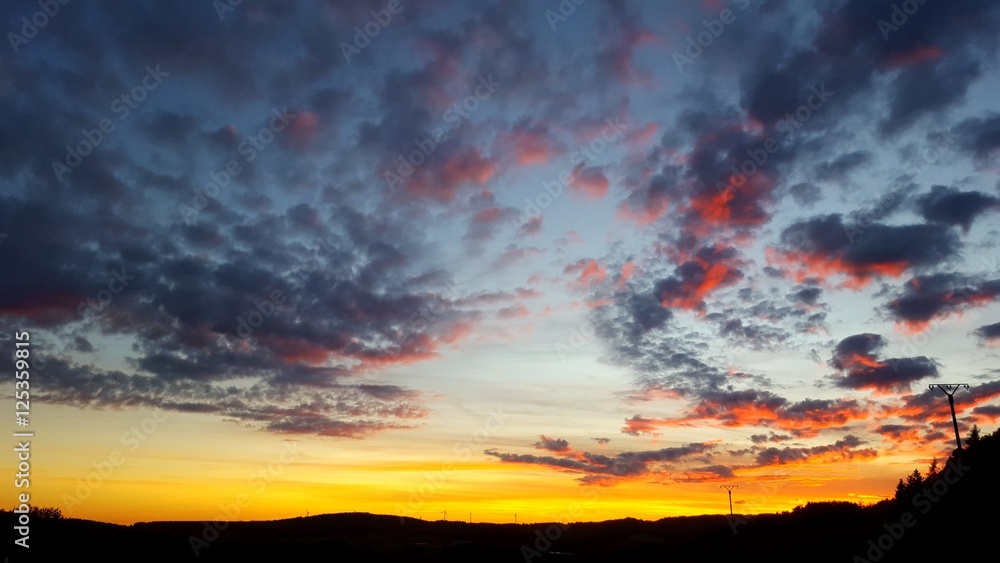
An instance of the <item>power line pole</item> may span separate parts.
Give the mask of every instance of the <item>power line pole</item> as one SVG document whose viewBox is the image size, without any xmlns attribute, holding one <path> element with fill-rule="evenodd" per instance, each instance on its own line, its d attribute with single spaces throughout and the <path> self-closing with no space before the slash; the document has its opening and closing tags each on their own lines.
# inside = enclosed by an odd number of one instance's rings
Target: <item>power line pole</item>
<svg viewBox="0 0 1000 563">
<path fill-rule="evenodd" d="M 960 434 L 954 404 L 954 393 L 963 387 L 967 390 L 969 389 L 969 384 L 930 384 L 928 388 L 933 389 L 936 387 L 942 391 L 947 395 L 949 401 L 955 434 L 956 438 L 957 448 L 961 450 L 962 448 Z"/>
<path fill-rule="evenodd" d="M 739 487 L 736 485 L 723 485 L 719 487 L 726 489 L 728 493 L 729 499 L 730 514 L 733 516 L 732 495 L 732 490 Z"/>
</svg>

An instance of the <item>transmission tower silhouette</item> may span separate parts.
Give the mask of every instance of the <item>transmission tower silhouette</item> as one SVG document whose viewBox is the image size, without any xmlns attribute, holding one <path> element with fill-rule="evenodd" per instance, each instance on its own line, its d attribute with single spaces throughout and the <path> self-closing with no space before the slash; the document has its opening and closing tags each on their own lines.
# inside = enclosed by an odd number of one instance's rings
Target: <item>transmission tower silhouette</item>
<svg viewBox="0 0 1000 563">
<path fill-rule="evenodd" d="M 930 384 L 928 388 L 931 389 L 937 388 L 944 392 L 947 396 L 949 401 L 955 434 L 957 446 L 958 449 L 962 449 L 960 434 L 954 404 L 954 393 L 963 387 L 967 390 L 969 389 L 969 384 Z"/>
<path fill-rule="evenodd" d="M 727 490 L 729 499 L 730 514 L 733 516 L 732 495 L 732 490 L 739 487 L 736 485 L 722 485 L 719 487 Z"/>
</svg>

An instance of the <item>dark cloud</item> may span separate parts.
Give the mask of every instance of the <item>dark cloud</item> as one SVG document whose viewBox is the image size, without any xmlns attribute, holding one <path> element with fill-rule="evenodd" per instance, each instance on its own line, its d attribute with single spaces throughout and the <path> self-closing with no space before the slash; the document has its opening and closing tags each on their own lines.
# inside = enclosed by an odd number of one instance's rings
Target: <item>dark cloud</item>
<svg viewBox="0 0 1000 563">
<path fill-rule="evenodd" d="M 868 164 L 872 161 L 872 154 L 867 151 L 858 150 L 842 154 L 830 161 L 820 163 L 815 166 L 815 173 L 817 180 L 824 181 L 845 181 L 850 173 Z"/>
<path fill-rule="evenodd" d="M 731 247 L 712 246 L 700 248 L 691 259 L 682 263 L 675 268 L 673 275 L 658 281 L 654 290 L 654 294 L 664 306 L 701 310 L 705 308 L 705 298 L 717 289 L 733 285 L 743 277 L 743 273 L 739 268 L 740 261 L 738 251 Z"/>
<path fill-rule="evenodd" d="M 1000 340 L 1000 322 L 982 326 L 975 330 L 973 333 L 985 342 L 992 343 Z"/>
<path fill-rule="evenodd" d="M 927 328 L 931 322 L 976 307 L 984 306 L 996 300 L 1000 293 L 1000 279 L 990 280 L 976 280 L 957 273 L 941 273 L 931 275 L 914 277 L 905 284 L 903 292 L 888 303 L 887 309 L 895 320 L 911 331 L 918 332 Z"/>
<path fill-rule="evenodd" d="M 813 275 L 822 278 L 836 274 L 846 275 L 852 285 L 863 285 L 874 277 L 888 275 L 897 276 L 910 269 L 937 266 L 956 256 L 961 246 L 959 238 L 944 225 L 924 224 L 894 226 L 878 224 L 864 225 L 845 224 L 838 213 L 813 218 L 793 224 L 782 231 L 780 249 L 774 260 L 785 266 L 795 267 L 801 276 Z"/>
<path fill-rule="evenodd" d="M 816 305 L 820 296 L 822 295 L 823 289 L 817 286 L 806 286 L 790 294 L 789 295 L 789 299 L 795 302 L 807 305 Z"/>
<path fill-rule="evenodd" d="M 768 434 L 756 434 L 749 436 L 752 443 L 756 445 L 763 444 L 769 442 L 780 442 L 792 439 L 792 436 L 788 435 L 779 435 L 772 432 Z"/>
<path fill-rule="evenodd" d="M 806 183 L 799 183 L 789 187 L 789 192 L 792 196 L 795 202 L 800 206 L 807 209 L 813 207 L 822 197 L 822 190 L 814 184 Z"/>
<path fill-rule="evenodd" d="M 938 363 L 924 356 L 881 360 L 876 357 L 878 352 L 887 346 L 887 342 L 880 335 L 867 333 L 846 337 L 838 343 L 829 362 L 832 367 L 839 371 L 840 375 L 833 378 L 838 387 L 854 389 L 869 389 L 882 393 L 909 391 L 911 384 L 921 379 L 938 375 Z"/>
<path fill-rule="evenodd" d="M 866 442 L 852 435 L 848 435 L 832 444 L 810 447 L 800 447 L 768 448 L 759 452 L 756 457 L 756 466 L 782 465 L 790 463 L 822 460 L 829 461 L 839 461 L 877 457 L 877 451 L 872 448 L 859 448 Z"/>
<path fill-rule="evenodd" d="M 559 439 L 555 439 L 549 438 L 541 434 L 539 441 L 534 444 L 536 448 L 550 451 L 560 453 L 569 451 L 569 444 L 567 440 L 561 438 Z"/>
<path fill-rule="evenodd" d="M 963 192 L 958 189 L 937 185 L 932 188 L 931 192 L 922 196 L 915 201 L 919 211 L 925 219 L 955 226 L 961 226 L 967 233 L 976 218 L 982 214 L 1000 209 L 1000 198 L 974 191 Z"/>
<path fill-rule="evenodd" d="M 959 147 L 978 159 L 986 161 L 991 160 L 995 157 L 1000 146 L 1000 114 L 990 112 L 981 117 L 971 117 L 961 122 L 951 129 L 951 134 L 957 137 Z"/>
<path fill-rule="evenodd" d="M 625 452 L 610 456 L 582 451 L 577 457 L 538 456 L 531 454 L 503 453 L 493 448 L 483 451 L 486 455 L 498 458 L 501 462 L 541 465 L 577 473 L 582 473 L 591 478 L 585 482 L 590 482 L 597 478 L 600 482 L 609 479 L 634 477 L 662 470 L 663 466 L 679 462 L 703 454 L 709 453 L 716 447 L 712 444 L 700 443 L 691 443 L 686 445 L 646 451 Z"/>
<path fill-rule="evenodd" d="M 657 435 L 659 429 L 717 422 L 728 427 L 741 427 L 745 426 L 772 427 L 787 431 L 797 437 L 811 437 L 831 428 L 840 428 L 856 420 L 862 420 L 868 416 L 868 407 L 855 399 L 810 399 L 794 402 L 768 391 L 746 390 L 711 390 L 698 392 L 688 408 L 681 416 L 673 418 L 650 418 L 636 415 L 626 420 L 621 432 L 636 436 Z"/>
<path fill-rule="evenodd" d="M 343 385 L 336 383 L 337 371 L 315 368 L 293 367 L 289 372 L 269 375 L 265 383 L 247 387 L 219 385 L 185 379 L 168 379 L 74 366 L 61 359 L 53 359 L 36 375 L 45 386 L 38 396 L 44 402 L 90 408 L 157 408 L 167 411 L 212 414 L 252 427 L 284 434 L 314 434 L 322 436 L 360 438 L 385 429 L 413 427 L 413 421 L 425 417 L 427 411 L 412 402 L 418 394 L 400 389 L 374 389 L 369 386 Z M 321 387 L 300 386 L 296 372 L 313 371 L 327 382 Z"/>
</svg>

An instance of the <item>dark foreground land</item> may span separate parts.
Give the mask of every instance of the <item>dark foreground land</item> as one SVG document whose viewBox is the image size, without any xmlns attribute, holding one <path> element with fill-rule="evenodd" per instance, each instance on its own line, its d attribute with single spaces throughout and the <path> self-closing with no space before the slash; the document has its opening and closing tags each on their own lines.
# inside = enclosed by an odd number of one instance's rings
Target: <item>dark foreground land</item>
<svg viewBox="0 0 1000 563">
<path fill-rule="evenodd" d="M 1000 431 L 975 440 L 932 472 L 910 474 L 902 483 L 893 499 L 865 507 L 847 503 L 812 503 L 781 514 L 740 517 L 700 516 L 647 521 L 629 519 L 591 523 L 549 524 L 474 524 L 440 521 L 436 522 L 369 514 L 336 514 L 266 522 L 226 522 L 218 535 L 206 534 L 204 522 L 153 522 L 124 526 L 74 519 L 35 518 L 31 522 L 30 548 L 26 550 L 7 542 L 0 556 L 9 556 L 11 562 L 38 560 L 55 561 L 84 559 L 89 555 L 102 561 L 234 561 L 319 561 L 484 562 L 553 561 L 582 562 L 787 561 L 929 561 L 939 557 L 954 561 L 997 561 L 1000 520 L 996 479 L 1000 474 Z"/>
</svg>

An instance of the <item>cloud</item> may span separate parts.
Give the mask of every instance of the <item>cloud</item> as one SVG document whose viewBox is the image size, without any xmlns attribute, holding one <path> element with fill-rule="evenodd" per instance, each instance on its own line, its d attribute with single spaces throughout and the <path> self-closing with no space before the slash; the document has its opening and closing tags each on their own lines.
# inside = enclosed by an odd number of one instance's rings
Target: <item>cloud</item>
<svg viewBox="0 0 1000 563">
<path fill-rule="evenodd" d="M 543 435 L 539 436 L 539 441 L 535 443 L 535 447 L 539 449 L 560 453 L 568 452 L 570 449 L 568 441 L 564 439 L 555 439 L 549 438 Z"/>
<path fill-rule="evenodd" d="M 974 334 L 984 342 L 992 344 L 1000 341 L 1000 322 L 982 326 L 975 330 Z"/>
<path fill-rule="evenodd" d="M 783 230 L 779 247 L 769 249 L 768 261 L 786 268 L 794 278 L 803 279 L 810 276 L 823 280 L 836 275 L 846 276 L 845 286 L 857 288 L 864 286 L 874 278 L 883 276 L 898 277 L 908 270 L 939 265 L 958 255 L 961 244 L 956 235 L 941 224 L 923 224 L 896 226 L 873 224 L 864 226 L 845 224 L 839 214 L 831 214 L 798 222 Z"/>
<path fill-rule="evenodd" d="M 951 134 L 957 138 L 959 147 L 980 160 L 988 162 L 996 158 L 1000 145 L 1000 114 L 993 112 L 987 112 L 981 117 L 971 117 L 964 120 L 950 130 Z"/>
<path fill-rule="evenodd" d="M 810 447 L 789 447 L 779 448 L 775 447 L 767 448 L 757 453 L 755 461 L 757 466 L 770 466 L 797 463 L 834 462 L 873 458 L 878 455 L 874 448 L 859 448 L 866 442 L 853 435 L 848 435 L 832 444 Z"/>
<path fill-rule="evenodd" d="M 894 319 L 908 332 L 914 333 L 923 331 L 935 320 L 940 320 L 972 308 L 986 305 L 996 300 L 1000 293 L 1000 279 L 983 281 L 972 279 L 958 273 L 941 273 L 925 276 L 918 276 L 911 279 L 905 284 L 903 292 L 888 303 L 887 308 Z"/>
<path fill-rule="evenodd" d="M 938 375 L 938 363 L 924 356 L 905 358 L 890 358 L 882 361 L 876 358 L 877 352 L 886 347 L 887 343 L 880 335 L 865 333 L 845 338 L 838 343 L 829 364 L 841 373 L 833 378 L 836 385 L 843 388 L 856 389 L 868 389 L 883 394 L 909 391 L 912 383 L 921 379 Z"/>
<path fill-rule="evenodd" d="M 601 199 L 608 193 L 609 185 L 609 180 L 605 175 L 601 166 L 592 166 L 588 167 L 582 162 L 573 167 L 568 180 L 568 186 L 577 193 L 582 195 L 590 199 Z"/>
<path fill-rule="evenodd" d="M 74 366 L 62 359 L 53 359 L 36 376 L 46 385 L 38 397 L 46 402 L 89 408 L 115 409 L 128 408 L 155 408 L 174 412 L 212 414 L 245 426 L 283 434 L 310 434 L 327 437 L 362 438 L 380 431 L 415 427 L 414 422 L 425 417 L 428 412 L 416 403 L 420 398 L 419 393 L 396 386 L 346 385 L 337 382 L 344 374 L 337 369 L 292 367 L 285 371 L 269 373 L 260 384 L 242 387 L 182 379 L 170 379 Z"/>
<path fill-rule="evenodd" d="M 650 450 L 620 453 L 610 456 L 588 452 L 580 452 L 578 458 L 547 456 L 539 456 L 528 454 L 503 453 L 496 449 L 486 449 L 484 453 L 505 463 L 515 463 L 531 465 L 538 465 L 585 475 L 581 480 L 585 482 L 594 482 L 613 483 L 615 479 L 630 478 L 666 470 L 669 465 L 710 452 L 716 447 L 712 444 L 702 443 L 690 443 L 682 446 Z"/>
<path fill-rule="evenodd" d="M 677 266 L 672 276 L 662 279 L 656 284 L 655 293 L 664 307 L 676 307 L 684 309 L 705 310 L 705 298 L 718 289 L 733 285 L 743 277 L 743 272 L 738 268 L 742 263 L 735 248 L 718 246 L 700 248 L 691 259 Z"/>
<path fill-rule="evenodd" d="M 697 392 L 695 398 L 681 416 L 665 418 L 649 418 L 638 415 L 626 420 L 621 432 L 638 436 L 659 434 L 658 429 L 668 427 L 700 426 L 717 423 L 725 427 L 771 427 L 790 432 L 797 437 L 812 437 L 825 430 L 842 427 L 856 420 L 864 420 L 869 414 L 868 408 L 855 399 L 810 399 L 794 402 L 768 391 L 746 390 L 711 390 Z"/>
<path fill-rule="evenodd" d="M 822 199 L 822 190 L 814 184 L 806 183 L 799 183 L 789 187 L 789 192 L 792 196 L 794 201 L 801 207 L 805 209 L 811 208 Z"/>
<path fill-rule="evenodd" d="M 915 201 L 919 211 L 926 220 L 933 221 L 955 226 L 961 226 L 965 232 L 969 231 L 974 220 L 979 216 L 990 211 L 1000 210 L 1000 198 L 993 197 L 976 191 L 969 191 L 965 192 L 944 186 L 934 185 L 930 193 L 922 196 Z"/>
</svg>

